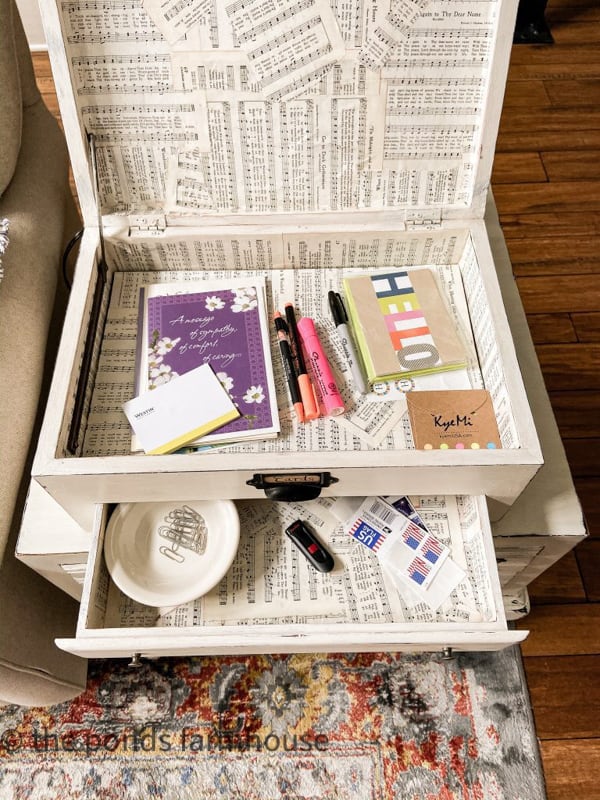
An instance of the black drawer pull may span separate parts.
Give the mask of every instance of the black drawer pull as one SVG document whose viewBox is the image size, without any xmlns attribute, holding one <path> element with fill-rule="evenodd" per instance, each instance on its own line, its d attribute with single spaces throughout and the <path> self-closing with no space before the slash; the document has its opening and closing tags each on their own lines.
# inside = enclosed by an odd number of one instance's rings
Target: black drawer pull
<svg viewBox="0 0 600 800">
<path fill-rule="evenodd" d="M 319 472 L 317 473 L 275 473 L 271 474 L 255 473 L 252 479 L 247 481 L 247 485 L 253 486 L 259 490 L 263 490 L 267 498 L 274 501 L 297 502 L 314 499 L 319 496 L 322 488 L 328 487 L 332 484 L 339 481 L 328 472 Z"/>
</svg>

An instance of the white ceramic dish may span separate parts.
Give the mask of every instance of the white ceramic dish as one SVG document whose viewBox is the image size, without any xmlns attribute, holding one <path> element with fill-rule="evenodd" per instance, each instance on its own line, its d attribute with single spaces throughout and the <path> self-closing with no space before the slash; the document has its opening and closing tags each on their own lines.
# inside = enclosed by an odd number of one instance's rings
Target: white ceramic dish
<svg viewBox="0 0 600 800">
<path fill-rule="evenodd" d="M 237 551 L 239 542 L 239 517 L 233 501 L 182 501 L 120 504 L 115 509 L 108 523 L 104 546 L 104 552 L 107 568 L 115 584 L 129 597 L 143 604 L 156 607 L 174 606 L 189 602 L 205 594 L 217 584 L 229 569 Z"/>
</svg>

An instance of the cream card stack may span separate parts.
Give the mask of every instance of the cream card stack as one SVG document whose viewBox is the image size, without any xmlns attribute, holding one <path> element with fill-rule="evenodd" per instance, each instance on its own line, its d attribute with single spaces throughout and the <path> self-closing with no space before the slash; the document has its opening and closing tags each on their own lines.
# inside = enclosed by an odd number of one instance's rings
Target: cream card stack
<svg viewBox="0 0 600 800">
<path fill-rule="evenodd" d="M 125 403 L 123 408 L 138 440 L 147 454 L 164 454 L 172 452 L 197 439 L 216 430 L 240 416 L 240 412 L 236 407 L 216 375 L 207 363 L 169 382 L 156 387 Z"/>
</svg>

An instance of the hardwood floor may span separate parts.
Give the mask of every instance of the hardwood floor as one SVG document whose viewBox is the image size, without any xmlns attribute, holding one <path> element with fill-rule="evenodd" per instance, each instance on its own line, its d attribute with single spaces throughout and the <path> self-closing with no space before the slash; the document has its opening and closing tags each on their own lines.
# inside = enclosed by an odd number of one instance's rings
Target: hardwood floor
<svg viewBox="0 0 600 800">
<path fill-rule="evenodd" d="M 530 586 L 532 611 L 520 625 L 531 631 L 522 649 L 547 783 L 548 800 L 600 800 L 600 554 L 600 405 L 599 398 L 600 380 L 600 6 L 593 0 L 549 0 L 546 17 L 556 43 L 548 46 L 514 45 L 498 140 L 492 184 L 515 275 L 577 489 L 587 518 L 590 537 Z"/>
<path fill-rule="evenodd" d="M 532 632 L 522 649 L 546 776 L 548 800 L 600 800 L 600 510 L 600 402 L 600 146 L 600 6 L 596 0 L 549 0 L 546 16 L 556 43 L 542 46 L 517 45 L 513 49 L 492 182 L 501 221 L 522 299 L 591 536 L 531 585 L 532 612 L 521 624 Z M 49 108 L 59 114 L 46 54 L 34 54 L 37 78 Z"/>
</svg>

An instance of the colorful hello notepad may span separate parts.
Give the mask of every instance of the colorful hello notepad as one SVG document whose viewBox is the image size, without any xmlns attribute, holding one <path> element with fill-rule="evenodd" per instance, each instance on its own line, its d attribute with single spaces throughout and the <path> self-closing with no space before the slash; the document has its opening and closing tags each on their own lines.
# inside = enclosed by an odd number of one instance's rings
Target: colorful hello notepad
<svg viewBox="0 0 600 800">
<path fill-rule="evenodd" d="M 202 437 L 199 445 L 220 444 L 275 436 L 280 431 L 268 331 L 264 279 L 254 278 L 246 280 L 224 280 L 217 283 L 207 282 L 153 284 L 144 287 L 140 307 L 142 311 L 140 339 L 147 344 L 140 351 L 138 391 L 151 390 L 203 364 L 209 364 L 240 413 L 239 417 L 212 434 Z"/>
<path fill-rule="evenodd" d="M 466 353 L 454 321 L 440 292 L 435 276 L 431 270 L 425 269 L 399 270 L 345 278 L 344 288 L 349 317 L 369 382 L 392 380 L 462 368 L 466 363 Z"/>
</svg>

